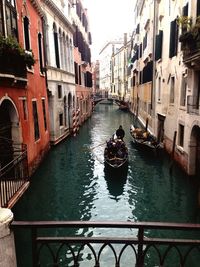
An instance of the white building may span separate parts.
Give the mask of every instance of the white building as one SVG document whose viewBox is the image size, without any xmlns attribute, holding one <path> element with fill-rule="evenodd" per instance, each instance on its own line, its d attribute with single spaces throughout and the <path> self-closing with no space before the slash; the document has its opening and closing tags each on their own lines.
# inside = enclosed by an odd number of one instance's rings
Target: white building
<svg viewBox="0 0 200 267">
<path fill-rule="evenodd" d="M 47 77 L 49 101 L 50 121 L 50 140 L 52 144 L 56 144 L 68 136 L 72 128 L 72 112 L 75 107 L 75 83 L 74 66 L 73 43 L 73 37 L 74 29 L 71 22 L 71 13 L 72 5 L 70 1 L 54 0 L 42 0 L 42 7 L 45 14 L 46 34 L 45 38 L 46 44 L 46 49 Z"/>
<path fill-rule="evenodd" d="M 200 1 L 195 0 L 185 1 L 170 1 L 166 4 L 164 0 L 159 1 L 141 0 L 137 0 L 135 8 L 136 26 L 134 40 L 134 55 L 132 59 L 133 65 L 133 75 L 132 108 L 132 112 L 136 114 L 141 122 L 144 124 L 147 117 L 149 120 L 149 130 L 160 140 L 164 142 L 165 149 L 170 153 L 172 153 L 175 159 L 189 175 L 199 175 L 200 171 L 200 78 L 200 47 L 199 43 L 200 35 L 199 33 L 200 25 L 198 18 L 200 14 Z M 191 38 L 187 40 L 188 32 Z"/>
<path fill-rule="evenodd" d="M 108 97 L 108 95 L 117 94 L 117 93 L 116 89 L 112 88 L 111 88 L 114 82 L 112 76 L 112 81 L 111 78 L 112 58 L 112 57 L 122 45 L 123 43 L 123 41 L 119 41 L 121 40 L 117 41 L 108 42 L 103 48 L 100 52 L 99 57 L 99 61 L 100 67 L 99 71 L 100 79 L 100 90 L 102 94 L 104 97 Z"/>
</svg>

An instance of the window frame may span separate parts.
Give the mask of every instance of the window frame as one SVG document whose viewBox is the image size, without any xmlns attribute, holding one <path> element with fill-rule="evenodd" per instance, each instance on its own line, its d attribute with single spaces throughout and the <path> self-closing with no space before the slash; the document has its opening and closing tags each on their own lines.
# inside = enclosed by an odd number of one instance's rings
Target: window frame
<svg viewBox="0 0 200 267">
<path fill-rule="evenodd" d="M 38 141 L 40 138 L 40 133 L 38 113 L 37 101 L 36 100 L 32 100 L 32 111 L 34 126 L 34 137 L 35 141 Z"/>
</svg>

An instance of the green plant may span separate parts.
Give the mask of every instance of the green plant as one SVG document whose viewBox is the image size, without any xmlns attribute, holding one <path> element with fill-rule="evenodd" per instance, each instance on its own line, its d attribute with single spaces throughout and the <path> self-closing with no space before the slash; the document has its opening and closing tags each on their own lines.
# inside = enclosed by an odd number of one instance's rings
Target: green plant
<svg viewBox="0 0 200 267">
<path fill-rule="evenodd" d="M 200 17 L 197 17 L 195 25 L 190 27 L 189 30 L 188 30 L 184 32 L 180 35 L 179 40 L 183 45 L 184 50 L 186 48 L 191 49 L 195 49 L 200 47 Z"/>
<path fill-rule="evenodd" d="M 16 65 L 15 64 L 23 66 L 24 65 L 30 68 L 35 64 L 34 56 L 32 52 L 27 53 L 19 44 L 16 39 L 15 39 L 12 37 L 7 37 L 7 38 L 1 35 L 0 36 L 0 57 L 6 62 L 7 62 L 9 58 L 10 66 L 12 69 L 12 64 Z"/>
</svg>

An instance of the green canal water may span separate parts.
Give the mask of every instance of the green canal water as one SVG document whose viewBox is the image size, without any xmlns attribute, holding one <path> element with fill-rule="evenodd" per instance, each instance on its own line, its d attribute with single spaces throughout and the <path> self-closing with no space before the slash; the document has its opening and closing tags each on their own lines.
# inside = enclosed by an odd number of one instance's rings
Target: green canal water
<svg viewBox="0 0 200 267">
<path fill-rule="evenodd" d="M 103 221 L 154 221 L 188 223 L 200 223 L 200 208 L 198 202 L 199 191 L 197 183 L 188 177 L 174 164 L 171 174 L 169 171 L 170 163 L 169 157 L 164 154 L 157 156 L 138 151 L 132 144 L 129 130 L 134 118 L 131 114 L 121 111 L 114 105 L 98 104 L 91 118 L 82 126 L 78 135 L 70 138 L 53 148 L 51 150 L 40 167 L 31 179 L 31 186 L 13 209 L 15 220 L 80 220 Z M 126 133 L 124 138 L 129 150 L 129 164 L 127 172 L 123 173 L 123 177 L 112 177 L 104 170 L 103 154 L 105 143 L 119 126 L 122 125 Z M 27 267 L 31 266 L 30 234 L 28 230 L 18 230 L 16 236 L 18 267 Z M 106 234 L 106 230 L 88 230 L 82 234 L 79 230 L 72 234 L 97 235 Z M 113 266 L 109 251 L 101 266 L 108 267 Z M 199 266 L 200 259 L 193 255 L 187 267 Z M 60 261 L 60 266 L 71 266 L 66 254 Z M 157 266 L 152 256 L 147 259 L 146 266 L 150 267 Z M 124 266 L 133 266 L 133 262 L 128 263 L 130 256 L 126 256 Z M 86 264 L 84 260 L 80 266 L 92 266 L 87 258 Z M 123 229 L 117 234 L 122 236 L 128 234 Z M 171 262 L 168 267 L 179 266 Z M 47 262 L 41 266 L 53 266 Z M 112 230 L 111 235 L 116 233 Z"/>
</svg>

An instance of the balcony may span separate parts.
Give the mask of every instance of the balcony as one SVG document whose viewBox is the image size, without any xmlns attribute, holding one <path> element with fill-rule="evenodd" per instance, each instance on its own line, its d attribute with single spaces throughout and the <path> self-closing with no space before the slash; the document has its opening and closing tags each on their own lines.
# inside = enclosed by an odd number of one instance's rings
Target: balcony
<svg viewBox="0 0 200 267">
<path fill-rule="evenodd" d="M 21 48 L 17 41 L 14 39 L 10 37 L 6 38 L 2 36 L 0 36 L 0 62 L 4 64 L 0 64 L 0 85 L 2 86 L 21 87 L 25 87 L 27 84 L 27 67 L 31 68 L 34 64 L 35 63 L 34 58 L 32 52 L 27 52 Z"/>
<path fill-rule="evenodd" d="M 188 30 L 183 33 L 182 34 L 179 38 L 179 40 L 181 43 L 181 49 L 183 52 L 183 61 L 186 66 L 195 70 L 200 70 L 200 23 L 198 22 L 192 27 Z"/>
<path fill-rule="evenodd" d="M 200 115 L 200 105 L 199 98 L 196 96 L 187 96 L 187 113 L 193 115 Z"/>
</svg>

